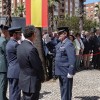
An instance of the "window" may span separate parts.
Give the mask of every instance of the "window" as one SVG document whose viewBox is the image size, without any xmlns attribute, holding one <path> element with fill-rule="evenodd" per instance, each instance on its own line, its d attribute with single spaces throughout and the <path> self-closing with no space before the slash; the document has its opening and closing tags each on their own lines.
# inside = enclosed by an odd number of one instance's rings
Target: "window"
<svg viewBox="0 0 100 100">
<path fill-rule="evenodd" d="M 62 3 L 62 7 L 64 7 L 64 3 Z"/>
<path fill-rule="evenodd" d="M 60 9 L 60 12 L 64 13 L 64 9 Z"/>
</svg>

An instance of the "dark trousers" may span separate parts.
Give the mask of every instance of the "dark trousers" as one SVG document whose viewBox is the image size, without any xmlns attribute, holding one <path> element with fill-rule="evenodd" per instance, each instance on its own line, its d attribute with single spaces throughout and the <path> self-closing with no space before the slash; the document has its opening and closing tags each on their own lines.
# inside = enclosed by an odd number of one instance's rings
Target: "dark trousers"
<svg viewBox="0 0 100 100">
<path fill-rule="evenodd" d="M 95 68 L 100 68 L 100 54 L 94 55 L 96 54 L 95 52 L 92 60 L 94 67 Z"/>
<path fill-rule="evenodd" d="M 18 79 L 16 79 L 10 78 L 12 79 L 8 79 L 9 83 L 9 100 L 20 100 L 21 96 L 20 98 L 21 94 L 21 91 L 18 86 Z"/>
<path fill-rule="evenodd" d="M 6 96 L 7 88 L 7 73 L 5 72 L 0 72 L 0 100 L 7 100 Z"/>
<path fill-rule="evenodd" d="M 73 82 L 73 78 L 67 78 L 67 76 L 60 76 L 59 78 L 60 84 L 61 98 L 61 100 L 71 100 L 72 96 L 72 88 Z"/>
<path fill-rule="evenodd" d="M 39 100 L 39 92 L 35 93 L 29 93 L 23 92 L 23 100 Z"/>
<path fill-rule="evenodd" d="M 48 68 L 48 74 L 50 80 L 53 76 L 52 73 L 52 66 L 53 56 L 51 55 L 47 55 L 47 59 L 48 65 L 47 64 Z"/>
</svg>

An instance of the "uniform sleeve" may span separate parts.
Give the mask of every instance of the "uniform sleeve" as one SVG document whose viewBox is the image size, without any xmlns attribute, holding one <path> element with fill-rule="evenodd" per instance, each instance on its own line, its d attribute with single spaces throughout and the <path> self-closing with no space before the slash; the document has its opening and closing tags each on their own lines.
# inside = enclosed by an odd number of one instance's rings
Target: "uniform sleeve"
<svg viewBox="0 0 100 100">
<path fill-rule="evenodd" d="M 66 47 L 66 50 L 68 58 L 69 66 L 69 71 L 68 69 L 69 72 L 68 73 L 72 75 L 75 74 L 75 64 L 76 58 L 74 45 L 71 43 Z"/>
</svg>

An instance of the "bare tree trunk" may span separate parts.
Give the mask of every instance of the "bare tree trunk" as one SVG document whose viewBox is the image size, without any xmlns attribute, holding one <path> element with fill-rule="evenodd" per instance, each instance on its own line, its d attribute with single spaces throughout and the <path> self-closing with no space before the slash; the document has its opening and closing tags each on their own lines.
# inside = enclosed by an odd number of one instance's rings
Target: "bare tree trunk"
<svg viewBox="0 0 100 100">
<path fill-rule="evenodd" d="M 37 28 L 37 30 L 35 31 L 37 31 L 35 45 L 38 50 L 39 54 L 39 55 L 41 59 L 43 66 L 45 78 L 46 81 L 48 79 L 46 67 L 46 63 L 44 54 L 43 49 L 42 36 L 42 28 Z"/>
<path fill-rule="evenodd" d="M 79 18 L 80 16 L 79 27 L 80 33 L 83 29 L 83 21 L 84 9 L 84 0 L 80 0 L 79 3 L 80 14 Z"/>
<path fill-rule="evenodd" d="M 6 7 L 7 14 L 6 12 L 7 15 L 11 15 L 11 0 L 7 0 L 7 9 Z"/>
</svg>

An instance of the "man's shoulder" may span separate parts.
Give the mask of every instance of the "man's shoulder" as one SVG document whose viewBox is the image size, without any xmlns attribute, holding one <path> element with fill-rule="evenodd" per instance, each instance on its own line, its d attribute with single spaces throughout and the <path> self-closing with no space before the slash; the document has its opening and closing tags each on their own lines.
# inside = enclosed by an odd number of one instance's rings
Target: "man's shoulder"
<svg viewBox="0 0 100 100">
<path fill-rule="evenodd" d="M 27 50 L 27 48 L 29 52 L 30 51 L 35 47 L 33 46 L 29 43 L 27 41 L 23 41 L 18 47 L 18 49 L 20 49 Z"/>
<path fill-rule="evenodd" d="M 14 46 L 18 44 L 17 41 L 12 40 L 10 39 L 7 44 L 9 47 L 9 45 Z"/>
<path fill-rule="evenodd" d="M 0 37 L 0 42 L 2 42 L 6 41 L 4 37 Z"/>
</svg>

